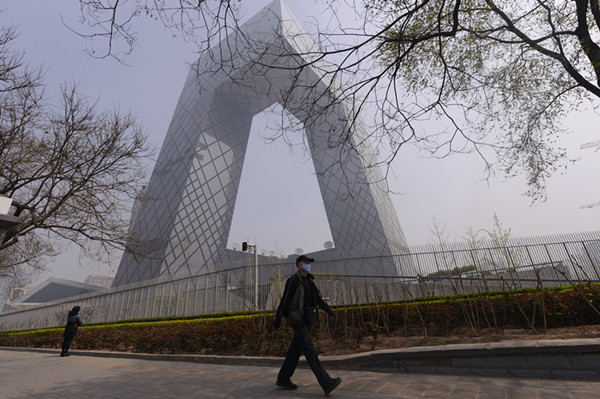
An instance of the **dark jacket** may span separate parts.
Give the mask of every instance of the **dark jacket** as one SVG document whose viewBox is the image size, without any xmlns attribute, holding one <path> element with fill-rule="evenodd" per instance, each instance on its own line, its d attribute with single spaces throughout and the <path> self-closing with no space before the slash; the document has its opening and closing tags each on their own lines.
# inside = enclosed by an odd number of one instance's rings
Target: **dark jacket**
<svg viewBox="0 0 600 399">
<path fill-rule="evenodd" d="M 282 298 L 277 310 L 276 319 L 280 320 L 282 316 L 287 318 L 290 313 L 294 295 L 300 284 L 301 284 L 304 292 L 304 309 L 318 306 L 331 316 L 333 316 L 333 312 L 327 303 L 324 302 L 320 295 L 319 291 L 314 282 L 314 277 L 312 274 L 308 273 L 306 277 L 302 277 L 299 272 L 287 279 Z"/>
<path fill-rule="evenodd" d="M 83 324 L 80 317 L 79 313 L 71 310 L 68 315 L 67 322 L 66 326 L 65 327 L 64 336 L 70 337 L 74 337 L 75 336 L 77 332 L 77 328 Z"/>
</svg>

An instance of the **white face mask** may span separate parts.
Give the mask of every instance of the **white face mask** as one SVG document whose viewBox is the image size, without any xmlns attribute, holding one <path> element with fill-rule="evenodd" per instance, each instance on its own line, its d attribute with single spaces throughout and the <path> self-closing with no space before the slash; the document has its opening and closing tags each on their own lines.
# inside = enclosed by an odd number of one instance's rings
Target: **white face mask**
<svg viewBox="0 0 600 399">
<path fill-rule="evenodd" d="M 308 264 L 306 263 L 301 266 L 304 271 L 309 272 L 311 271 L 311 264 Z"/>
</svg>

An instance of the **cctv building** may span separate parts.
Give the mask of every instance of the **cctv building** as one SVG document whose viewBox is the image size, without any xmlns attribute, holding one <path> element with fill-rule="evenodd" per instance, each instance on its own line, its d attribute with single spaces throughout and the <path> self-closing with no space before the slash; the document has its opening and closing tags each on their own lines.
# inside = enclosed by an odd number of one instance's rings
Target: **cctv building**
<svg viewBox="0 0 600 399">
<path fill-rule="evenodd" d="M 132 213 L 130 251 L 123 255 L 112 288 L 38 304 L 26 310 L 11 310 L 0 315 L 0 330 L 51 327 L 63 323 L 64 311 L 76 305 L 86 310 L 89 323 L 171 316 L 182 316 L 259 309 L 275 309 L 280 300 L 287 275 L 294 271 L 294 254 L 282 260 L 226 249 L 253 116 L 277 103 L 301 122 L 312 160 L 334 244 L 333 248 L 310 254 L 318 261 L 316 267 L 319 290 L 332 306 L 401 300 L 423 296 L 450 295 L 506 289 L 506 280 L 501 273 L 510 272 L 513 284 L 520 288 L 535 287 L 539 281 L 530 272 L 544 270 L 552 285 L 586 281 L 577 272 L 597 279 L 600 272 L 598 233 L 561 237 L 562 242 L 529 240 L 498 248 L 496 243 L 452 247 L 440 252 L 436 249 L 410 254 L 380 171 L 372 166 L 377 163 L 367 139 L 368 131 L 356 120 L 351 103 L 343 101 L 340 87 L 331 77 L 333 68 L 311 57 L 313 45 L 281 0 L 277 0 L 256 15 L 192 65 L 154 169 L 144 193 L 136 203 Z M 482 270 L 481 276 L 452 273 L 467 264 L 469 271 Z M 524 250 L 527 256 L 506 256 Z"/>
<path fill-rule="evenodd" d="M 382 276 L 415 275 L 412 266 L 388 255 L 408 253 L 406 242 L 380 170 L 371 166 L 377 163 L 363 124 L 355 118 L 350 104 L 341 99 L 341 90 L 332 77 L 330 66 L 309 57 L 315 46 L 283 2 L 276 0 L 227 37 L 212 50 L 205 53 L 192 65 L 145 193 L 135 204 L 131 223 L 132 251 L 124 253 L 113 287 L 165 276 L 191 276 L 215 272 L 249 263 L 250 254 L 226 248 L 252 120 L 256 114 L 277 103 L 302 122 L 335 247 L 312 254 L 319 260 L 360 257 L 386 257 L 386 261 L 377 263 L 371 270 L 345 261 L 344 274 L 358 273 Z M 327 273 L 327 264 L 318 270 Z M 260 256 L 263 263 L 269 260 Z"/>
</svg>

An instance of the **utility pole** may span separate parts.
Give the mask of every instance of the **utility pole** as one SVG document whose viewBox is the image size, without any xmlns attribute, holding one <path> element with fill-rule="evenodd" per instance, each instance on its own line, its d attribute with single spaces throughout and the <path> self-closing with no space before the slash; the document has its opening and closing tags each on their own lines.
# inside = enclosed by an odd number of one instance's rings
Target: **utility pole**
<svg viewBox="0 0 600 399">
<path fill-rule="evenodd" d="M 255 310 L 259 310 L 259 303 L 258 280 L 258 262 L 257 247 L 256 243 L 254 244 L 250 244 L 246 242 L 242 242 L 242 251 L 246 251 L 251 250 L 254 252 L 254 270 L 255 274 L 254 279 L 254 306 Z"/>
</svg>

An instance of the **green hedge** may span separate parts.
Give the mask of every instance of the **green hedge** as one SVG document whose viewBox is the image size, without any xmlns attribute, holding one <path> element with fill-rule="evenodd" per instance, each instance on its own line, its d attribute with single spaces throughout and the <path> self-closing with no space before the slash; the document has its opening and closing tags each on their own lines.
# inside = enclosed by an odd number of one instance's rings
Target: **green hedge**
<svg viewBox="0 0 600 399">
<path fill-rule="evenodd" d="M 592 283 L 567 287 L 505 292 L 484 295 L 458 296 L 432 299 L 334 308 L 335 317 L 331 320 L 323 313 L 318 327 L 313 329 L 317 344 L 327 341 L 330 348 L 357 346 L 368 336 L 373 340 L 386 336 L 450 336 L 457 328 L 464 332 L 465 327 L 474 337 L 486 330 L 502 331 L 511 328 L 519 328 L 541 333 L 550 328 L 600 324 L 600 288 Z M 272 313 L 240 312 L 235 314 L 209 315 L 179 318 L 134 320 L 115 323 L 100 323 L 81 326 L 73 344 L 73 349 L 124 351 L 151 353 L 192 353 L 279 356 L 284 355 L 293 333 L 288 327 L 274 330 L 272 326 Z M 37 347 L 59 348 L 62 341 L 63 327 L 15 332 L 0 332 L 0 346 Z"/>
</svg>

